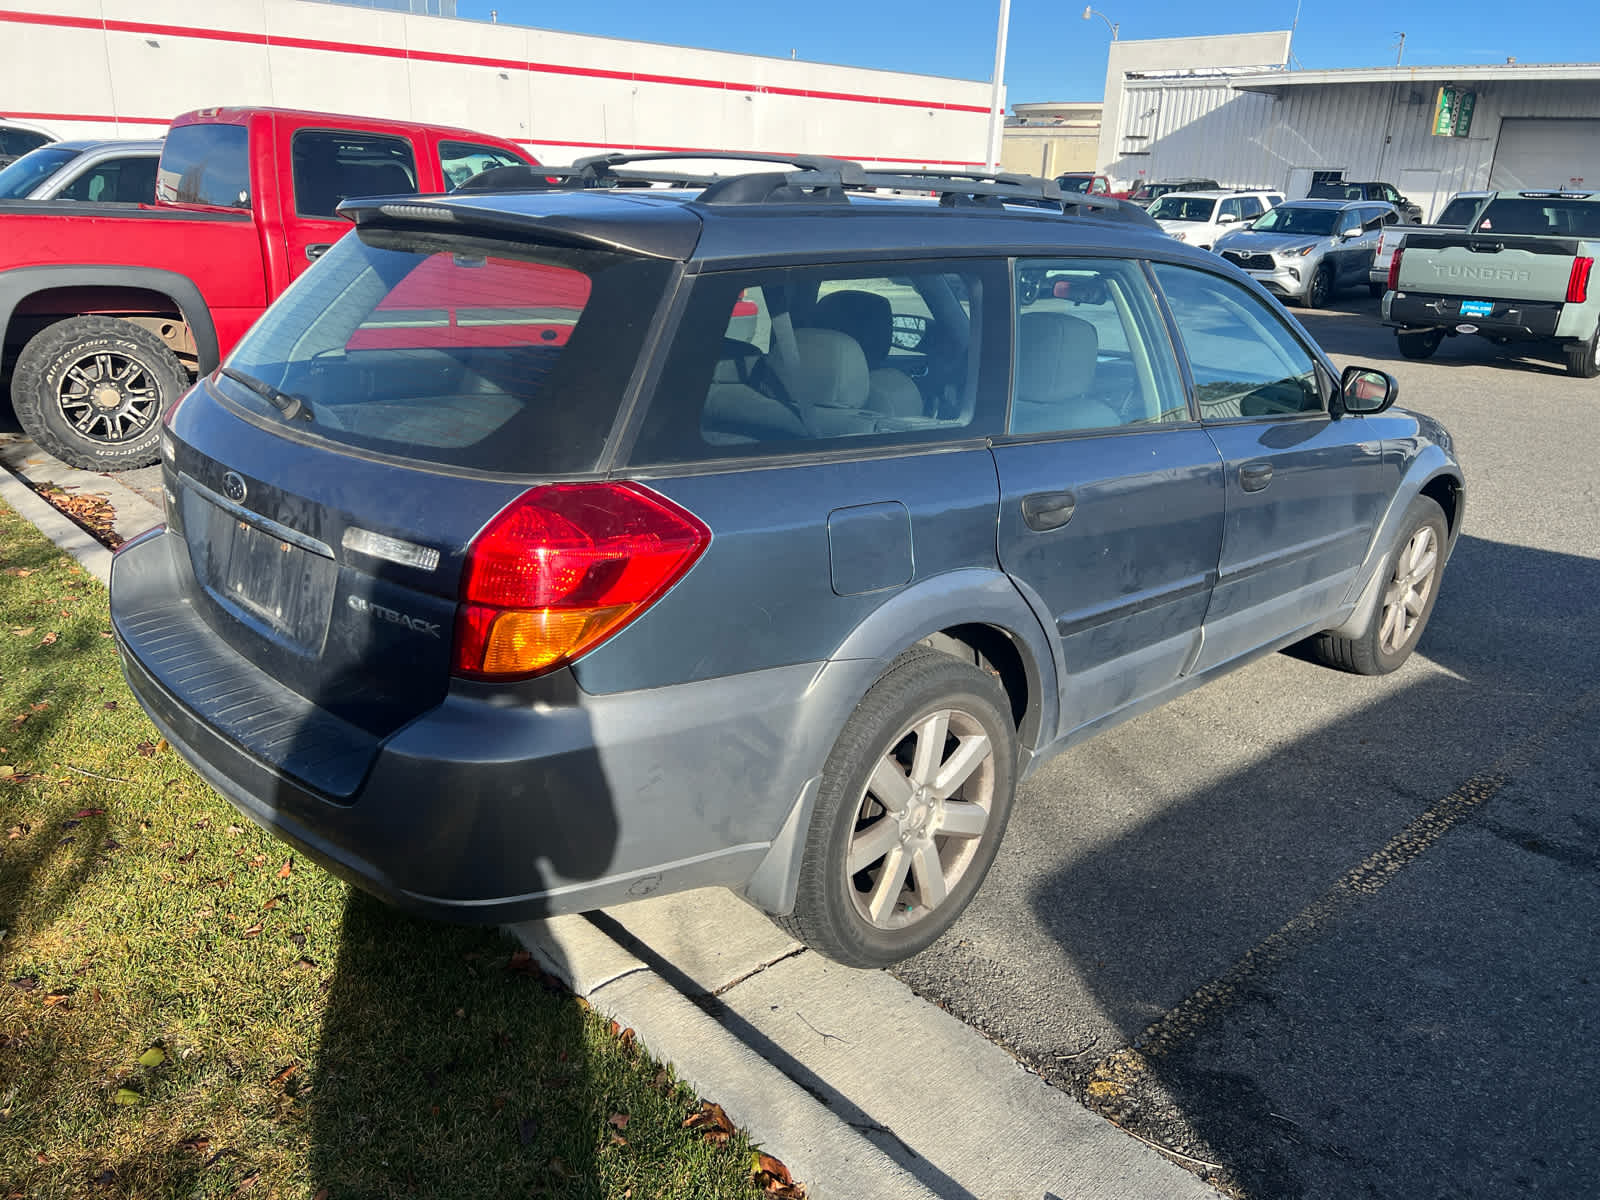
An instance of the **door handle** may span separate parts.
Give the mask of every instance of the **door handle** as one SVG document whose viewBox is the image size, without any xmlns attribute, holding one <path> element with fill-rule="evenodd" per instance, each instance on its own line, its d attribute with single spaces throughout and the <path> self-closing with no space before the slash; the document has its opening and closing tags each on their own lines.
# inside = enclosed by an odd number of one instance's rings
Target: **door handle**
<svg viewBox="0 0 1600 1200">
<path fill-rule="evenodd" d="M 1270 483 L 1273 471 L 1270 463 L 1250 463 L 1240 467 L 1239 476 L 1242 489 L 1247 492 L 1256 492 L 1265 489 Z"/>
<path fill-rule="evenodd" d="M 1069 522 L 1075 510 L 1076 497 L 1070 490 L 1060 492 L 1036 493 L 1024 497 L 1021 503 L 1021 509 L 1024 520 L 1029 528 L 1039 532 L 1048 532 L 1062 527 Z"/>
<path fill-rule="evenodd" d="M 308 261 L 314 261 L 320 257 L 331 248 L 331 244 L 308 244 L 305 248 L 305 256 Z"/>
</svg>

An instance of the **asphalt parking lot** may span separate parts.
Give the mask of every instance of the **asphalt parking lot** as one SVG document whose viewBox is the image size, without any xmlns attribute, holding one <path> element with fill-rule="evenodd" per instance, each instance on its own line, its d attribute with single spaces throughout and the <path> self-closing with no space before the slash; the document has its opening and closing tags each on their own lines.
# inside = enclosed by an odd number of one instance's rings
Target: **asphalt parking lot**
<svg viewBox="0 0 1600 1200">
<path fill-rule="evenodd" d="M 1332 310 L 1297 314 L 1339 362 L 1376 363 L 1401 379 L 1402 403 L 1439 417 L 1453 433 L 1468 476 L 1467 524 L 1420 651 L 1398 674 L 1376 681 L 1332 672 L 1286 654 L 1272 656 L 1049 762 L 1025 785 L 997 863 L 976 904 L 945 940 L 895 973 L 1129 1131 L 1172 1148 L 1230 1193 L 1255 1197 L 1593 1195 L 1600 1191 L 1600 1077 L 1591 1066 L 1600 1038 L 1600 820 L 1590 800 L 1600 789 L 1600 654 L 1589 623 L 1600 615 L 1600 501 L 1593 471 L 1600 382 L 1569 379 L 1554 362 L 1517 358 L 1473 338 L 1450 340 L 1430 363 L 1402 361 L 1377 318 L 1377 301 L 1352 292 Z M 159 503 L 157 469 L 125 473 L 122 481 Z"/>
<path fill-rule="evenodd" d="M 1595 473 L 1600 382 L 1568 378 L 1556 364 L 1512 357 L 1477 339 L 1450 340 L 1428 364 L 1401 360 L 1370 299 L 1350 293 L 1335 309 L 1298 315 L 1339 362 L 1375 362 L 1401 379 L 1403 403 L 1441 418 L 1453 433 L 1469 480 L 1466 526 L 1417 656 L 1381 681 L 1340 674 L 1280 653 L 1054 759 L 1025 784 L 994 870 L 974 906 L 947 938 L 896 974 L 1134 1133 L 1177 1147 L 1230 1190 L 1254 1197 L 1593 1195 L 1600 1191 L 1600 1079 L 1591 1066 L 1600 1037 L 1600 847 L 1597 652 L 1591 624 L 1600 613 L 1600 506 Z"/>
</svg>

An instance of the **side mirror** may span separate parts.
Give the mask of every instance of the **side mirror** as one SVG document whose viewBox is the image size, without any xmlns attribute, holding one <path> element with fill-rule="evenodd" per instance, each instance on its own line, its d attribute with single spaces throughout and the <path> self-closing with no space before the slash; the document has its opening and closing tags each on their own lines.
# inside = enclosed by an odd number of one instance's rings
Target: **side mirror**
<svg viewBox="0 0 1600 1200">
<path fill-rule="evenodd" d="M 1236 223 L 1240 221 L 1240 217 L 1235 214 L 1229 213 L 1224 213 L 1218 219 L 1218 223 L 1223 225 Z"/>
<path fill-rule="evenodd" d="M 1395 403 L 1399 394 L 1399 383 L 1393 376 L 1378 370 L 1351 365 L 1342 373 L 1340 393 L 1343 411 L 1357 415 L 1373 415 L 1383 412 Z"/>
<path fill-rule="evenodd" d="M 1365 228 L 1359 226 L 1353 229 L 1348 229 L 1341 232 L 1340 236 L 1342 239 L 1349 240 L 1360 236 L 1365 232 Z"/>
</svg>

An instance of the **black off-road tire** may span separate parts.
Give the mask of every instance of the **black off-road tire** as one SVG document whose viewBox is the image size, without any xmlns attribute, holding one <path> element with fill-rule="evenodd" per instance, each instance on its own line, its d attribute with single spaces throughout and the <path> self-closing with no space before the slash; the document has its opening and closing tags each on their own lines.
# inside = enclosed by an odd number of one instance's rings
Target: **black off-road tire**
<svg viewBox="0 0 1600 1200">
<path fill-rule="evenodd" d="M 978 890 L 996 854 L 1014 798 L 1017 768 L 1017 739 L 1008 698 L 992 674 L 948 654 L 920 648 L 901 657 L 867 693 L 844 726 L 824 767 L 800 869 L 796 903 L 792 915 L 772 917 L 778 926 L 819 953 L 845 965 L 872 968 L 884 967 L 927 948 L 953 924 Z M 989 818 L 962 873 L 940 903 L 931 906 L 911 924 L 893 930 L 877 927 L 858 909 L 858 897 L 870 894 L 863 881 L 869 870 L 848 874 L 847 861 L 851 841 L 865 826 L 858 820 L 874 769 L 908 739 L 926 713 L 950 708 L 981 726 L 993 756 L 972 778 L 988 770 Z M 969 794 L 965 785 L 956 796 Z"/>
<path fill-rule="evenodd" d="M 1435 330 L 1410 331 L 1402 330 L 1397 332 L 1397 343 L 1402 357 L 1413 360 L 1426 360 L 1431 358 L 1442 343 L 1443 335 L 1441 331 Z"/>
<path fill-rule="evenodd" d="M 1349 637 L 1326 632 L 1315 636 L 1306 645 L 1312 657 L 1324 665 L 1363 675 L 1383 675 L 1398 669 L 1415 649 L 1436 603 L 1444 564 L 1443 559 L 1449 537 L 1444 511 L 1432 498 L 1420 495 L 1411 502 L 1399 534 L 1381 566 L 1382 590 L 1369 621 L 1359 634 Z M 1386 616 L 1395 595 L 1402 558 L 1426 529 L 1430 534 L 1435 562 L 1414 623 L 1397 644 L 1386 646 L 1384 636 Z"/>
<path fill-rule="evenodd" d="M 1305 302 L 1307 308 L 1322 308 L 1333 298 L 1334 288 L 1332 270 L 1326 263 L 1319 265 L 1307 287 Z"/>
<path fill-rule="evenodd" d="M 1566 370 L 1572 376 L 1588 379 L 1600 376 L 1600 327 L 1586 342 L 1567 344 L 1564 348 Z"/>
<path fill-rule="evenodd" d="M 159 458 L 160 418 L 190 385 L 187 371 L 158 335 L 132 322 L 105 316 L 78 316 L 50 325 L 27 342 L 16 360 L 11 386 L 13 406 L 20 425 L 40 448 L 71 466 L 96 471 L 117 471 L 153 465 Z M 79 393 L 91 398 L 78 402 Z"/>
</svg>

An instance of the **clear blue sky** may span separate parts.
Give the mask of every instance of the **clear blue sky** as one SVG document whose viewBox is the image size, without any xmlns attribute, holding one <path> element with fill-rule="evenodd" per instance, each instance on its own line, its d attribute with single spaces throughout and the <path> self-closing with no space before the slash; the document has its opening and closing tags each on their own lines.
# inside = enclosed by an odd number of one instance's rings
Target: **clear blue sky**
<svg viewBox="0 0 1600 1200">
<path fill-rule="evenodd" d="M 758 54 L 815 61 L 988 80 L 992 67 L 999 0 L 789 0 L 622 0 L 557 8 L 524 0 L 458 0 L 458 16 L 486 20 L 492 7 L 504 22 L 576 32 Z M 1407 31 L 1404 62 L 1418 65 L 1493 63 L 1513 54 L 1521 62 L 1600 61 L 1600 23 L 1573 20 L 1583 4 L 1518 6 L 1505 0 L 1366 0 L 1340 4 L 1305 0 L 1294 45 L 1296 60 L 1306 69 L 1393 64 L 1397 32 Z M 1009 102 L 1102 98 L 1109 31 L 1101 20 L 1083 21 L 1082 4 L 1013 0 L 1006 77 Z M 1095 7 L 1117 23 L 1124 39 L 1261 31 L 1288 28 L 1295 18 L 1295 0 L 1097 0 Z"/>
</svg>

